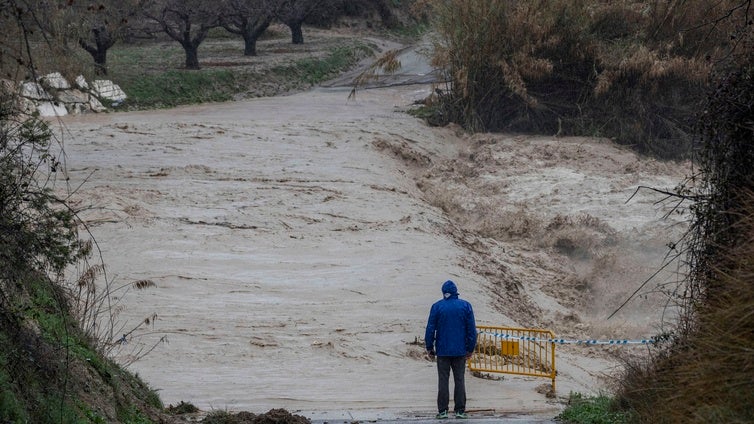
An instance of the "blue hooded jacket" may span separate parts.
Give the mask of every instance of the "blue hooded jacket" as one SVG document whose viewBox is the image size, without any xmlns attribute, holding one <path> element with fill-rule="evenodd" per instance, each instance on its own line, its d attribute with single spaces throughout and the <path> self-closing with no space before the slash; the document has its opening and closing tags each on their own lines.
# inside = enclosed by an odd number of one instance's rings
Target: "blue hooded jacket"
<svg viewBox="0 0 754 424">
<path fill-rule="evenodd" d="M 430 312 L 425 334 L 426 350 L 434 352 L 438 356 L 464 356 L 474 351 L 477 339 L 475 320 L 471 304 L 465 300 L 459 299 L 456 285 L 453 281 L 449 280 L 442 285 L 443 298 L 432 305 Z"/>
</svg>

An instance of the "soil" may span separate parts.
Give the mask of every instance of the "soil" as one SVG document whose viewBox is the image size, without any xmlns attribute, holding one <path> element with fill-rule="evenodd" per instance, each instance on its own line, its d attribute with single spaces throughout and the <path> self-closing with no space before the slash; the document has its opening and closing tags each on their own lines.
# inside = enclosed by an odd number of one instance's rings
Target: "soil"
<svg viewBox="0 0 754 424">
<path fill-rule="evenodd" d="M 254 414 L 247 411 L 235 412 L 222 412 L 214 416 L 210 414 L 202 419 L 202 424 L 307 424 L 311 422 L 308 418 L 300 415 L 292 414 L 284 409 L 273 409 L 263 414 Z"/>
<path fill-rule="evenodd" d="M 422 340 L 430 304 L 440 298 L 442 282 L 453 278 L 462 296 L 473 304 L 478 324 L 549 328 L 562 338 L 619 339 L 652 337 L 674 316 L 664 293 L 673 289 L 679 267 L 660 273 L 610 319 L 606 319 L 661 266 L 669 247 L 685 230 L 685 215 L 663 201 L 662 194 L 638 186 L 673 189 L 690 169 L 687 163 L 666 163 L 639 156 L 604 139 L 498 134 L 469 135 L 457 127 L 432 128 L 405 112 L 434 91 L 431 83 L 362 90 L 349 99 L 350 87 L 320 88 L 291 95 L 153 111 L 64 117 L 63 138 L 73 198 L 101 250 L 111 288 L 116 286 L 118 336 L 126 332 L 128 343 L 115 346 L 114 356 L 158 390 L 166 405 L 187 401 L 203 409 L 262 412 L 279 407 L 309 417 L 366 419 L 433 415 L 435 407 L 436 370 L 423 353 Z M 644 355 L 646 347 L 558 346 L 556 398 L 548 397 L 541 378 L 510 376 L 466 379 L 470 410 L 553 417 L 571 392 L 591 394 L 610 389 L 626 358 Z M 154 281 L 154 288 L 135 289 L 131 282 Z"/>
</svg>

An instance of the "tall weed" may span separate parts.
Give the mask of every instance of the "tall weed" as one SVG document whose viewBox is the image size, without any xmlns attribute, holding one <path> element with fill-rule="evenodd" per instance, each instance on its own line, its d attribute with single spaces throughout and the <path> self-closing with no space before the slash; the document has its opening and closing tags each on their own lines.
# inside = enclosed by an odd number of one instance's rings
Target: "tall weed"
<svg viewBox="0 0 754 424">
<path fill-rule="evenodd" d="M 693 188 L 680 190 L 676 197 L 694 202 L 692 208 L 694 217 L 688 234 L 679 248 L 686 254 L 690 272 L 676 291 L 673 300 L 683 307 L 680 324 L 668 337 L 670 343 L 654 354 L 651 362 L 630 364 L 620 395 L 625 408 L 636 411 L 642 422 L 736 423 L 754 422 L 754 371 L 750 355 L 754 348 L 754 284 L 754 263 L 751 259 L 754 253 L 754 152 L 751 142 L 754 137 L 754 67 L 751 54 L 738 56 L 734 49 L 729 63 L 739 68 L 722 74 L 705 105 L 700 125 L 702 143 L 696 158 L 698 173 L 693 180 Z M 748 19 L 743 27 L 749 30 L 739 32 L 743 46 L 754 39 L 754 27 Z"/>
<path fill-rule="evenodd" d="M 703 423 L 718 422 L 735 423 L 754 422 L 754 369 L 751 365 L 751 353 L 754 349 L 754 315 L 751 310 L 754 303 L 754 264 L 751 260 L 754 251 L 754 197 L 750 197 L 747 209 L 748 216 L 737 228 L 745 242 L 729 250 L 723 265 L 714 270 L 717 295 L 714 302 L 698 305 L 687 332 L 677 337 L 669 348 L 655 354 L 652 363 L 632 364 L 628 369 L 620 396 L 625 408 L 635 411 L 642 422 L 668 422 Z"/>
<path fill-rule="evenodd" d="M 473 131 L 521 131 L 567 135 L 594 135 L 612 138 L 620 143 L 634 146 L 640 151 L 667 158 L 687 157 L 691 151 L 693 117 L 698 109 L 713 62 L 730 51 L 730 34 L 733 29 L 725 21 L 715 22 L 709 19 L 733 8 L 738 2 L 724 0 L 650 1 L 542 0 L 493 0 L 481 2 L 459 0 L 431 1 L 437 36 L 433 63 L 447 71 L 448 87 L 441 100 L 445 122 L 456 122 Z"/>
</svg>

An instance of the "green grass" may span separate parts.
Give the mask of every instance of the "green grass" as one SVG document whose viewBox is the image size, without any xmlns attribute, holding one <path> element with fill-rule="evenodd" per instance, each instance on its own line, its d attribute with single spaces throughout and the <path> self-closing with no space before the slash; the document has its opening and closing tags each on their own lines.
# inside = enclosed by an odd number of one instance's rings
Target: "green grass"
<svg viewBox="0 0 754 424">
<path fill-rule="evenodd" d="M 557 418 L 565 423 L 580 424 L 626 424 L 631 422 L 630 417 L 625 413 L 614 408 L 614 400 L 610 397 L 603 395 L 592 397 L 585 397 L 579 393 L 571 393 L 567 407 Z"/>
<path fill-rule="evenodd" d="M 127 93 L 128 98 L 122 107 L 129 109 L 142 109 L 165 108 L 179 105 L 230 100 L 236 88 L 234 73 L 227 69 L 212 69 L 188 70 L 182 69 L 186 58 L 183 49 L 176 43 L 164 43 L 157 42 L 151 43 L 127 45 L 119 44 L 112 49 L 108 61 L 109 74 L 107 78 L 111 79 Z"/>
<path fill-rule="evenodd" d="M 6 370 L 9 364 L 5 348 L 0 351 L 0 422 L 24 422 L 28 421 L 25 411 L 22 404 L 17 397 L 11 388 L 12 381 L 11 377 Z M 0 331 L 0 345 L 6 347 L 10 345 L 8 338 Z"/>
<path fill-rule="evenodd" d="M 152 424 L 152 422 L 149 418 L 145 417 L 141 411 L 137 408 L 133 406 L 129 406 L 127 407 L 119 408 L 117 412 L 120 421 L 125 424 Z"/>
<path fill-rule="evenodd" d="M 153 75 L 145 75 L 140 78 L 119 79 L 119 84 L 128 96 L 124 106 L 137 109 L 154 108 L 163 108 L 186 104 L 227 101 L 232 99 L 237 87 L 235 75 L 229 70 L 223 69 L 210 69 L 197 71 L 181 70 L 172 70 Z"/>
<path fill-rule="evenodd" d="M 409 25 L 402 25 L 388 31 L 391 32 L 390 33 L 399 38 L 407 39 L 411 40 L 415 40 L 420 38 L 431 30 L 431 26 L 426 22 L 416 22 Z"/>
<path fill-rule="evenodd" d="M 284 44 L 284 48 L 279 47 L 279 42 L 265 51 L 269 58 L 263 57 L 250 58 L 240 56 L 242 46 L 239 40 L 217 39 L 209 40 L 200 47 L 199 56 L 202 70 L 183 70 L 184 53 L 178 44 L 159 42 L 130 45 L 115 45 L 109 57 L 109 77 L 126 92 L 128 99 L 117 110 L 168 108 L 180 105 L 229 101 L 233 99 L 274 95 L 307 88 L 336 76 L 352 67 L 373 52 L 373 48 L 358 40 L 344 38 L 324 42 L 324 46 L 305 45 L 301 47 Z M 325 51 L 326 55 L 312 54 L 306 58 L 280 62 L 275 56 L 275 51 L 289 52 L 304 51 Z M 260 51 L 266 48 L 259 46 Z"/>
<path fill-rule="evenodd" d="M 83 424 L 89 421 L 85 420 L 79 412 L 71 406 L 69 402 L 61 401 L 61 398 L 59 394 L 49 394 L 40 397 L 40 401 L 38 407 L 48 423 Z"/>
<path fill-rule="evenodd" d="M 303 59 L 286 66 L 280 66 L 273 68 L 272 73 L 283 75 L 294 81 L 299 81 L 309 84 L 317 84 L 334 77 L 339 73 L 348 69 L 372 51 L 366 45 L 358 44 L 360 45 L 336 47 L 330 50 L 329 55 L 322 59 L 313 58 L 311 59 Z"/>
<path fill-rule="evenodd" d="M 184 65 L 185 57 L 183 49 L 176 43 L 156 43 L 128 44 L 118 43 L 110 50 L 108 58 L 108 67 L 111 74 L 109 77 L 148 75 L 163 70 L 180 68 Z"/>
</svg>

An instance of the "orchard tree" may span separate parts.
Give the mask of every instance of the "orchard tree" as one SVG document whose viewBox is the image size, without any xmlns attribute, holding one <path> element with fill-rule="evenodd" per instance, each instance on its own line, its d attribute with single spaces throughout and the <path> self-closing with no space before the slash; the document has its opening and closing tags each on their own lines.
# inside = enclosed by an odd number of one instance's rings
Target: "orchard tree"
<svg viewBox="0 0 754 424">
<path fill-rule="evenodd" d="M 243 37 L 245 46 L 244 51 L 244 56 L 257 56 L 256 45 L 258 39 L 267 29 L 275 16 L 275 10 L 276 2 L 273 0 L 225 0 L 220 18 L 220 25 L 228 31 Z"/>
<path fill-rule="evenodd" d="M 107 75 L 107 51 L 118 41 L 124 37 L 132 20 L 140 14 L 145 0 L 101 0 L 96 3 L 68 2 L 73 12 L 69 20 L 78 28 L 76 37 L 79 45 L 93 57 L 96 75 Z"/>
<path fill-rule="evenodd" d="M 76 26 L 71 24 L 72 8 L 65 1 L 53 0 L 0 0 L 0 65 L 3 69 L 4 77 L 17 80 L 27 78 L 37 79 L 39 58 L 51 59 L 61 64 L 66 62 L 61 59 L 73 56 L 72 50 L 78 48 L 74 45 L 72 49 L 68 42 L 75 41 L 78 30 Z M 23 73 L 23 76 L 8 74 L 11 70 L 15 73 Z"/>
<path fill-rule="evenodd" d="M 80 46 L 93 57 L 96 75 L 107 75 L 107 51 L 126 35 L 132 23 L 141 13 L 146 0 L 99 0 L 95 2 L 85 2 L 69 0 L 32 0 L 26 1 L 11 2 L 16 5 L 16 9 L 7 9 L 3 12 L 9 13 L 15 10 L 20 23 L 26 28 L 33 28 L 30 33 L 39 31 L 46 42 L 44 48 L 55 51 L 55 60 L 64 63 L 66 57 L 71 55 L 74 46 Z M 5 30 L 13 26 L 4 25 Z"/>
<path fill-rule="evenodd" d="M 186 69 L 199 69 L 198 48 L 205 39 L 210 29 L 220 25 L 220 15 L 221 7 L 220 3 L 200 0 L 167 0 L 156 4 L 146 9 L 145 13 L 148 18 L 156 22 L 169 37 L 180 43 L 186 53 L 185 65 Z"/>
<path fill-rule="evenodd" d="M 310 15 L 316 11 L 328 8 L 334 4 L 333 0 L 277 0 L 276 17 L 283 23 L 291 29 L 292 44 L 303 44 L 304 40 L 302 27 L 303 23 Z"/>
<path fill-rule="evenodd" d="M 56 61 L 71 55 L 71 48 L 77 44 L 92 56 L 96 75 L 107 75 L 107 51 L 125 35 L 132 19 L 140 14 L 142 5 L 146 0 L 99 0 L 95 2 L 85 2 L 66 0 L 37 0 L 35 1 L 13 2 L 17 7 L 18 21 L 27 28 L 33 28 L 40 31 L 49 49 L 56 49 Z"/>
</svg>

